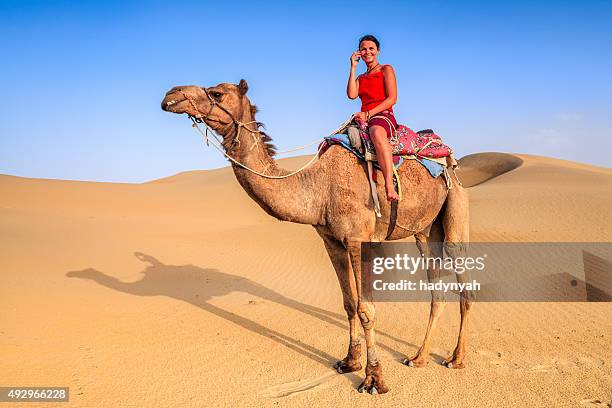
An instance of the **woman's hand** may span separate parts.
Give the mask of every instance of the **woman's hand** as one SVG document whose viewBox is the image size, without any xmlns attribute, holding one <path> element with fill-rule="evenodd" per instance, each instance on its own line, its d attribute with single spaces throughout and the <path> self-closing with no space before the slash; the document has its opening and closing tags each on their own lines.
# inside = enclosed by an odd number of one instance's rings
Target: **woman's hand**
<svg viewBox="0 0 612 408">
<path fill-rule="evenodd" d="M 356 51 L 354 52 L 353 52 L 350 58 L 351 66 L 351 68 L 356 68 L 358 64 L 359 60 L 361 56 L 361 52 L 360 51 Z"/>
<path fill-rule="evenodd" d="M 354 114 L 354 118 L 359 121 L 367 122 L 367 114 L 364 112 L 358 112 Z"/>
</svg>

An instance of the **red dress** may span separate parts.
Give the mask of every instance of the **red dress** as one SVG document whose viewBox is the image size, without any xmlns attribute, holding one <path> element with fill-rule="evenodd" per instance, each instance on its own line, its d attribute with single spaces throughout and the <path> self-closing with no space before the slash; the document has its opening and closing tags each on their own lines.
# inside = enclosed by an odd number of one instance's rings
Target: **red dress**
<svg viewBox="0 0 612 408">
<path fill-rule="evenodd" d="M 377 106 L 386 99 L 387 96 L 384 84 L 384 75 L 382 70 L 368 75 L 361 75 L 358 77 L 359 83 L 358 95 L 362 102 L 361 111 L 365 112 Z M 392 108 L 388 109 L 392 112 Z"/>
<path fill-rule="evenodd" d="M 361 75 L 358 77 L 359 83 L 358 95 L 362 102 L 361 111 L 365 112 L 374 108 L 384 101 L 387 96 L 384 84 L 384 75 L 382 70 L 368 75 Z M 395 131 L 397 124 L 391 107 L 384 111 L 371 116 L 367 126 L 381 126 L 386 130 L 388 139 L 392 136 Z"/>
</svg>

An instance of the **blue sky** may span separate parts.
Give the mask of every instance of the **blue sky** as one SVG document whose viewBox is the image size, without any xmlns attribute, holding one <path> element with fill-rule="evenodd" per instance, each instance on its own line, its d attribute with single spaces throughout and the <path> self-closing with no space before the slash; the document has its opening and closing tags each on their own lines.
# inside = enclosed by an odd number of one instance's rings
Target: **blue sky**
<svg viewBox="0 0 612 408">
<path fill-rule="evenodd" d="M 33 177 L 107 181 L 143 182 L 182 171 L 226 166 L 227 162 L 213 149 L 206 149 L 186 118 L 162 112 L 159 107 L 163 95 L 173 85 L 194 84 L 205 86 L 244 79 L 250 84 L 249 97 L 260 109 L 259 117 L 280 149 L 301 145 L 326 134 L 359 108 L 359 103 L 344 96 L 350 56 L 360 36 L 370 32 L 381 39 L 380 62 L 393 64 L 398 80 L 398 103 L 395 108 L 398 121 L 414 129 L 434 128 L 459 156 L 488 150 L 536 154 L 612 167 L 612 3 L 608 1 L 507 3 L 478 1 L 436 2 L 313 2 L 294 4 L 283 2 L 120 2 L 0 1 L 0 83 L 6 99 L 0 114 L 0 173 Z"/>
</svg>

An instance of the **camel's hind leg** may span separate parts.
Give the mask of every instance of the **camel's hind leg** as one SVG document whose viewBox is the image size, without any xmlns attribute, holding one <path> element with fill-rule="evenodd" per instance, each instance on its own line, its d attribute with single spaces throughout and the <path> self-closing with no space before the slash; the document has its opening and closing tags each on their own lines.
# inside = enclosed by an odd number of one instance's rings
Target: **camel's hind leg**
<svg viewBox="0 0 612 408">
<path fill-rule="evenodd" d="M 431 302 L 429 320 L 424 339 L 422 344 L 414 357 L 402 361 L 410 367 L 423 367 L 428 364 L 430 351 L 431 341 L 437 325 L 438 320 L 446 304 L 443 291 L 432 291 L 432 298 Z M 443 255 L 442 242 L 444 237 L 441 223 L 437 220 L 431 227 L 429 237 L 419 233 L 415 237 L 417 245 L 421 254 L 427 257 L 442 259 Z M 441 269 L 436 267 L 435 261 L 432 266 L 427 271 L 429 282 L 435 282 L 439 280 L 441 276 Z"/>
<path fill-rule="evenodd" d="M 456 183 L 454 187 L 450 190 L 447 200 L 445 213 L 443 219 L 443 224 L 445 235 L 444 249 L 447 255 L 454 259 L 466 256 L 466 252 L 469 241 L 469 201 L 467 193 L 465 189 Z M 465 365 L 465 345 L 470 314 L 470 310 L 474 299 L 474 295 L 473 291 L 462 290 L 460 294 L 460 305 L 461 321 L 457 344 L 453 353 L 444 363 L 448 368 L 463 368 Z M 465 283 L 472 281 L 468 270 L 462 273 L 455 273 L 458 282 Z"/>
<path fill-rule="evenodd" d="M 360 362 L 361 354 L 361 345 L 357 329 L 358 319 L 357 314 L 358 298 L 355 280 L 352 269 L 350 264 L 348 252 L 341 242 L 326 235 L 320 234 L 324 241 L 325 247 L 336 272 L 342 290 L 344 308 L 347 314 L 349 325 L 349 342 L 347 356 L 342 360 L 338 361 L 334 364 L 334 368 L 340 373 L 346 373 L 361 370 L 362 366 Z"/>
</svg>

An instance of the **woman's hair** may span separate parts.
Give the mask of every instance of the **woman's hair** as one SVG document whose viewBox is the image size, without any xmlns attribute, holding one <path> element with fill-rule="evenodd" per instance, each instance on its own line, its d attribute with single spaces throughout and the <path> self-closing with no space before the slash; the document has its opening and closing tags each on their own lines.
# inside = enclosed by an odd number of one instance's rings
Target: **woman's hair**
<svg viewBox="0 0 612 408">
<path fill-rule="evenodd" d="M 362 42 L 365 41 L 370 41 L 374 42 L 378 50 L 379 48 L 380 50 L 380 44 L 377 38 L 372 35 L 365 35 L 359 39 L 359 47 L 360 47 Z"/>
</svg>

